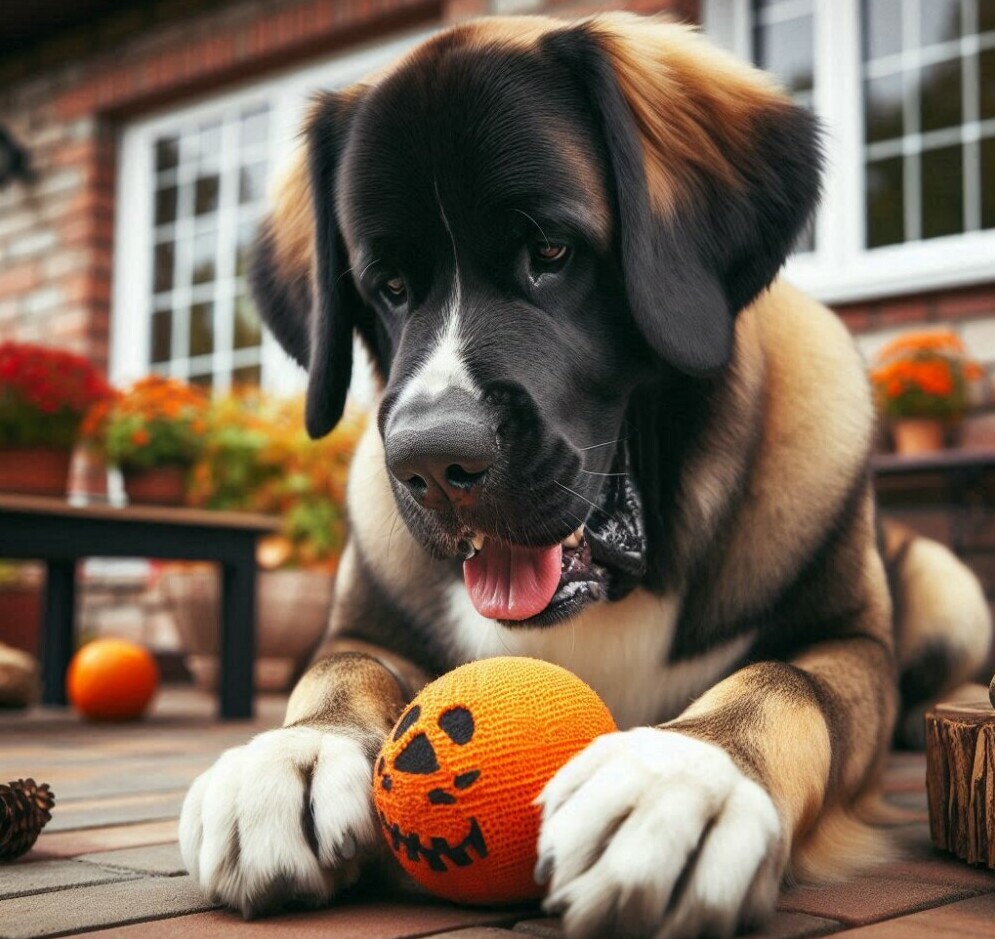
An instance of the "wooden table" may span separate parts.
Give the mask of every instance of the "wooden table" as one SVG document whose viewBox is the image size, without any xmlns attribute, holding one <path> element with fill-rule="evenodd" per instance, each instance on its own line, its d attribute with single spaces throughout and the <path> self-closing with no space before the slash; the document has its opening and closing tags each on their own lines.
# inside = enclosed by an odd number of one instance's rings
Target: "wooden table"
<svg viewBox="0 0 995 939">
<path fill-rule="evenodd" d="M 885 486 L 890 493 L 904 488 L 913 489 L 934 480 L 940 483 L 944 503 L 952 509 L 951 547 L 959 557 L 969 553 L 991 553 L 991 549 L 968 545 L 972 511 L 991 504 L 991 485 L 986 498 L 986 477 L 991 481 L 991 474 L 995 473 L 995 449 L 951 449 L 914 455 L 876 454 L 872 459 L 872 469 L 879 484 L 879 496 Z"/>
<path fill-rule="evenodd" d="M 270 516 L 166 507 L 138 506 L 119 508 L 104 505 L 76 507 L 60 499 L 0 494 L 0 558 L 42 559 L 47 563 L 42 652 L 43 701 L 47 704 L 66 705 L 65 674 L 74 649 L 74 625 L 77 561 L 87 557 L 137 557 L 213 561 L 220 565 L 222 577 L 220 637 L 219 707 L 222 718 L 246 718 L 252 715 L 253 682 L 256 624 L 256 542 L 261 535 L 277 530 L 280 521 Z"/>
</svg>

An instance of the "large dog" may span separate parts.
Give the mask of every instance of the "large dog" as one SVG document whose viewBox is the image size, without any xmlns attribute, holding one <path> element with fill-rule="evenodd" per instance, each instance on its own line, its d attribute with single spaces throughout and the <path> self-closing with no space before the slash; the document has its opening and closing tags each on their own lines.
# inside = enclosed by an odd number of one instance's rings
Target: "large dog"
<svg viewBox="0 0 995 939">
<path fill-rule="evenodd" d="M 364 340 L 383 386 L 379 409 L 356 454 L 348 493 L 353 535 L 342 562 L 330 638 L 289 701 L 285 725 L 225 754 L 190 789 L 179 827 L 185 862 L 205 890 L 249 915 L 291 902 L 321 903 L 358 878 L 383 848 L 370 801 L 371 762 L 388 730 L 421 683 L 467 660 L 508 653 L 546 658 L 575 671 L 603 696 L 623 730 L 599 739 L 564 768 L 545 789 L 537 875 L 569 936 L 728 934 L 769 914 L 784 876 L 838 878 L 882 855 L 881 837 L 871 824 L 876 783 L 899 708 L 900 673 L 919 703 L 966 677 L 985 656 L 991 624 L 976 581 L 943 547 L 896 531 L 887 543 L 902 619 L 897 629 L 867 471 L 874 415 L 862 364 L 845 329 L 829 311 L 775 278 L 817 201 L 820 158 L 816 122 L 761 73 L 710 47 L 689 28 L 623 14 L 571 23 L 534 18 L 484 20 L 441 33 L 368 82 L 318 98 L 306 124 L 304 154 L 286 178 L 257 246 L 252 279 L 262 314 L 284 347 L 308 369 L 307 424 L 312 436 L 326 434 L 340 418 L 350 377 L 353 334 Z"/>
</svg>

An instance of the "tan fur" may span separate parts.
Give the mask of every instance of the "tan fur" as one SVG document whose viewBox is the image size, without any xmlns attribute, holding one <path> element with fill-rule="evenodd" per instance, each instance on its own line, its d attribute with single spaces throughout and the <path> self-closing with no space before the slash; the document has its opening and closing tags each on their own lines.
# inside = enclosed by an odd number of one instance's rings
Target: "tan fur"
<svg viewBox="0 0 995 939">
<path fill-rule="evenodd" d="M 752 348 L 741 340 L 757 328 L 764 362 L 763 425 L 758 460 L 749 484 L 752 497 L 743 501 L 735 517 L 718 602 L 730 612 L 761 606 L 793 573 L 818 543 L 846 495 L 864 471 L 874 422 L 873 406 L 859 355 L 845 327 L 830 311 L 780 279 L 740 316 L 737 326 L 737 350 Z M 719 465 L 731 459 L 719 449 L 707 455 Z"/>
<path fill-rule="evenodd" d="M 314 254 L 314 217 L 310 182 L 308 174 L 306 149 L 302 146 L 297 149 L 284 169 L 276 178 L 271 195 L 270 233 L 273 240 L 274 258 L 279 276 L 289 281 L 309 277 L 313 266 Z"/>
<path fill-rule="evenodd" d="M 591 28 L 602 36 L 622 92 L 631 109 L 642 139 L 645 171 L 652 204 L 662 214 L 670 213 L 682 202 L 692 201 L 702 175 L 738 189 L 744 185 L 738 162 L 749 162 L 757 117 L 763 112 L 786 106 L 787 101 L 771 78 L 703 40 L 693 28 L 663 19 L 644 19 L 628 13 L 607 13 L 591 19 Z"/>
<path fill-rule="evenodd" d="M 750 719 L 751 738 L 761 749 L 762 781 L 774 799 L 789 839 L 799 836 L 810 829 L 821 809 L 828 784 L 831 761 L 831 743 L 824 715 L 812 702 L 787 695 L 767 695 L 760 697 L 754 693 L 754 674 L 747 668 L 731 676 L 710 689 L 681 715 L 680 722 L 706 716 L 729 706 L 738 707 L 744 699 L 755 699 L 755 709 Z"/>
<path fill-rule="evenodd" d="M 992 620 L 989 606 L 977 577 L 943 545 L 923 537 L 913 537 L 909 543 L 898 573 L 898 589 L 901 593 L 901 618 L 896 631 L 898 661 L 904 666 L 915 662 L 918 656 L 932 645 L 945 647 L 950 652 L 952 669 L 946 688 L 937 690 L 941 693 L 971 679 L 986 660 L 992 637 Z"/>
</svg>

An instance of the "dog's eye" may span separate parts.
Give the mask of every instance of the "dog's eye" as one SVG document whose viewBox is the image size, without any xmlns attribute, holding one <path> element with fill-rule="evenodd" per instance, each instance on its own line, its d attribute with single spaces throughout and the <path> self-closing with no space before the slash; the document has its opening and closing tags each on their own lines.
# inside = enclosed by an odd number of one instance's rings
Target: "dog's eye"
<svg viewBox="0 0 995 939">
<path fill-rule="evenodd" d="M 395 276 L 385 281 L 382 288 L 382 291 L 387 300 L 395 304 L 405 299 L 407 291 L 403 277 Z"/>
<path fill-rule="evenodd" d="M 567 245 L 549 242 L 544 242 L 534 246 L 533 251 L 533 255 L 535 260 L 541 263 L 548 264 L 556 264 L 565 261 L 569 254 L 570 250 Z"/>
</svg>

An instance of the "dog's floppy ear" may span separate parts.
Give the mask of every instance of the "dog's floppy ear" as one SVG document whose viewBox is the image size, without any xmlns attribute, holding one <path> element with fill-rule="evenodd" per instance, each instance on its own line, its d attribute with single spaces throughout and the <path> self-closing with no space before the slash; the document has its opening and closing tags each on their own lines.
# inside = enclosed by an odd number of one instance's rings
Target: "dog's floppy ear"
<svg viewBox="0 0 995 939">
<path fill-rule="evenodd" d="M 735 316 L 770 284 L 796 241 L 818 198 L 821 157 L 816 119 L 807 111 L 794 105 L 766 75 L 710 45 L 687 26 L 623 14 L 607 14 L 548 36 L 548 47 L 571 64 L 601 125 L 615 184 L 618 250 L 632 313 L 647 341 L 666 362 L 691 375 L 708 375 L 721 368 L 731 356 Z"/>
<path fill-rule="evenodd" d="M 317 97 L 303 128 L 304 145 L 276 187 L 273 210 L 262 225 L 252 253 L 249 272 L 251 288 L 262 317 L 286 351 L 309 371 L 306 404 L 306 428 L 314 439 L 330 432 L 342 416 L 351 375 L 353 331 L 361 327 L 365 311 L 351 278 L 345 275 L 349 266 L 336 219 L 336 172 L 345 143 L 356 95 L 328 93 Z"/>
</svg>

